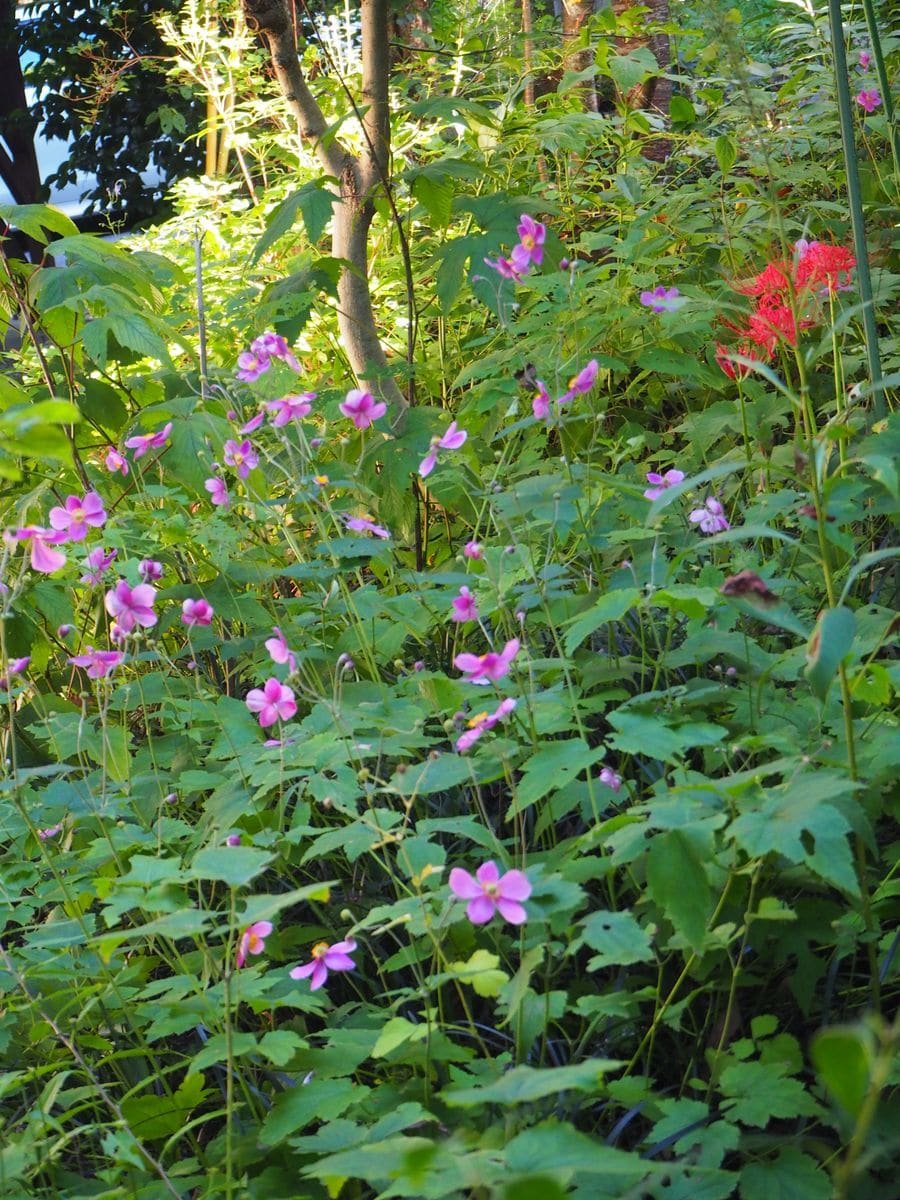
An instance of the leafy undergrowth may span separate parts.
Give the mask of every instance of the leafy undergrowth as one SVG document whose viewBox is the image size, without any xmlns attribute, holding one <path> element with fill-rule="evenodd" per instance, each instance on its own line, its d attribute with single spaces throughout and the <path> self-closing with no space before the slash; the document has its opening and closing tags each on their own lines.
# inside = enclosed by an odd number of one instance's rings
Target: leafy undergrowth
<svg viewBox="0 0 900 1200">
<path fill-rule="evenodd" d="M 187 277 L 174 260 L 77 236 L 52 210 L 16 210 L 16 222 L 63 234 L 64 266 L 30 275 L 34 311 L 48 340 L 21 380 L 1 379 L 6 521 L 0 630 L 5 704 L 0 970 L 0 1197 L 495 1197 L 499 1200 L 889 1197 L 895 1184 L 897 1026 L 886 1023 L 897 999 L 897 677 L 893 577 L 900 430 L 863 379 L 856 267 L 841 220 L 810 229 L 798 209 L 779 239 L 728 183 L 739 145 L 722 135 L 707 159 L 740 225 L 724 264 L 710 265 L 710 214 L 691 214 L 696 180 L 660 186 L 630 167 L 600 229 L 583 223 L 583 201 L 541 204 L 506 192 L 459 205 L 468 226 L 434 252 L 442 308 L 423 374 L 435 379 L 458 337 L 457 373 L 414 407 L 397 433 L 379 402 L 328 365 L 326 305 L 301 339 L 270 289 L 258 309 L 243 295 L 210 340 L 242 349 L 198 384 Z M 320 236 L 331 204 L 306 192 L 302 214 Z M 881 297 L 895 295 L 896 277 L 881 269 Z"/>
</svg>

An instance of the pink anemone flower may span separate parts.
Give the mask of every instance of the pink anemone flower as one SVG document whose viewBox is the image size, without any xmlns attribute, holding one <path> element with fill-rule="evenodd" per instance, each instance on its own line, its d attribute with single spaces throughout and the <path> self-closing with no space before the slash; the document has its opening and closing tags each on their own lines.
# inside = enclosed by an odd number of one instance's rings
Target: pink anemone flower
<svg viewBox="0 0 900 1200">
<path fill-rule="evenodd" d="M 312 409 L 312 402 L 316 397 L 316 393 L 310 392 L 287 396 L 267 403 L 266 410 L 270 415 L 270 423 L 275 427 L 282 427 L 286 425 L 292 420 L 300 420 L 308 416 Z"/>
<path fill-rule="evenodd" d="M 459 623 L 478 620 L 478 613 L 475 599 L 468 587 L 464 586 L 460 590 L 459 595 L 452 600 L 452 610 L 450 614 L 450 620 Z"/>
<path fill-rule="evenodd" d="M 106 651 L 96 650 L 91 646 L 86 646 L 84 654 L 68 657 L 68 663 L 85 668 L 89 678 L 96 679 L 108 677 L 115 668 L 122 664 L 125 658 L 124 652 L 118 651 Z"/>
<path fill-rule="evenodd" d="M 239 942 L 236 955 L 236 967 L 242 968 L 248 955 L 261 955 L 265 948 L 265 940 L 273 931 L 273 925 L 267 921 L 259 921 L 249 926 L 242 932 Z"/>
<path fill-rule="evenodd" d="M 110 446 L 107 451 L 104 463 L 106 470 L 112 473 L 119 472 L 124 476 L 129 475 L 129 469 L 127 461 L 121 453 L 114 447 Z"/>
<path fill-rule="evenodd" d="M 101 497 L 96 492 L 89 492 L 81 499 L 73 495 L 67 496 L 63 506 L 52 507 L 49 514 L 50 525 L 55 530 L 65 532 L 70 541 L 80 541 L 85 539 L 90 527 L 101 527 L 107 518 Z"/>
<path fill-rule="evenodd" d="M 183 602 L 181 621 L 187 627 L 211 625 L 214 612 L 212 605 L 204 599 L 188 599 Z"/>
<path fill-rule="evenodd" d="M 233 440 L 226 441 L 223 452 L 225 464 L 234 467 L 239 478 L 246 479 L 249 475 L 250 471 L 258 465 L 258 455 L 248 438 L 239 443 Z"/>
<path fill-rule="evenodd" d="M 345 516 L 345 522 L 347 529 L 353 532 L 365 532 L 370 533 L 379 538 L 384 539 L 388 539 L 392 536 L 386 528 L 376 524 L 365 518 L 359 517 Z"/>
<path fill-rule="evenodd" d="M 120 579 L 114 588 L 106 593 L 105 606 L 109 615 L 113 617 L 120 631 L 125 634 L 131 633 L 137 625 L 148 628 L 156 624 L 158 619 L 152 607 L 156 596 L 156 589 L 147 584 L 139 584 L 132 589 L 124 579 Z"/>
<path fill-rule="evenodd" d="M 30 656 L 25 656 L 9 661 L 6 670 L 0 676 L 0 689 L 9 690 L 11 678 L 24 672 L 31 660 Z"/>
<path fill-rule="evenodd" d="M 274 626 L 273 631 L 273 636 L 265 641 L 265 645 L 273 662 L 279 665 L 288 665 L 291 674 L 296 670 L 296 658 L 290 650 L 280 627 Z"/>
<path fill-rule="evenodd" d="M 80 582 L 96 586 L 101 584 L 103 576 L 116 557 L 118 552 L 115 548 L 107 555 L 101 546 L 88 553 L 85 562 L 87 570 L 80 578 Z"/>
<path fill-rule="evenodd" d="M 27 540 L 31 542 L 30 562 L 33 570 L 43 573 L 51 573 L 62 567 L 67 561 L 66 554 L 52 547 L 67 541 L 67 535 L 60 531 L 52 531 L 36 526 L 19 528 L 13 535 L 16 540 Z"/>
<path fill-rule="evenodd" d="M 489 861 L 478 868 L 474 878 L 466 871 L 455 867 L 450 873 L 449 880 L 450 888 L 457 898 L 468 901 L 466 915 L 474 925 L 487 924 L 498 910 L 504 921 L 521 926 L 527 919 L 527 913 L 521 902 L 527 900 L 533 890 L 524 872 L 516 870 L 507 871 L 501 877 L 495 862 Z"/>
<path fill-rule="evenodd" d="M 466 431 L 457 429 L 456 421 L 452 421 L 442 436 L 432 438 L 429 451 L 419 466 L 419 477 L 426 478 L 431 472 L 437 463 L 439 450 L 454 450 L 459 448 L 465 443 L 468 435 Z"/>
<path fill-rule="evenodd" d="M 165 445 L 173 427 L 172 422 L 168 422 L 161 430 L 153 433 L 133 436 L 125 441 L 125 446 L 135 451 L 134 456 L 135 462 L 153 449 L 162 449 Z"/>
<path fill-rule="evenodd" d="M 599 782 L 605 786 L 609 787 L 614 793 L 618 793 L 621 789 L 622 783 L 621 777 L 613 770 L 610 767 L 604 766 L 599 773 Z"/>
<path fill-rule="evenodd" d="M 455 656 L 454 666 L 465 674 L 467 682 L 480 685 L 486 685 L 491 682 L 496 682 L 509 673 L 511 663 L 520 649 L 519 639 L 514 638 L 507 642 L 502 652 L 498 653 L 492 651 L 482 656 L 466 653 Z"/>
<path fill-rule="evenodd" d="M 387 412 L 387 405 L 383 402 L 376 402 L 370 392 L 359 389 L 351 389 L 344 400 L 339 406 L 341 413 L 351 419 L 356 428 L 361 431 L 367 429 Z"/>
<path fill-rule="evenodd" d="M 542 223 L 535 221 L 529 214 L 522 214 L 517 230 L 520 240 L 518 245 L 511 251 L 511 259 L 520 271 L 527 271 L 532 265 L 539 266 L 542 262 L 544 245 L 546 237 L 546 228 Z"/>
<path fill-rule="evenodd" d="M 715 496 L 709 496 L 702 507 L 694 510 L 689 514 L 689 522 L 698 524 L 703 533 L 710 534 L 727 531 L 730 527 L 721 503 Z"/>
<path fill-rule="evenodd" d="M 652 486 L 644 491 L 643 496 L 650 501 L 654 501 L 662 495 L 664 491 L 683 482 L 685 478 L 685 473 L 677 469 L 671 469 L 662 474 L 655 472 L 647 472 L 646 479 Z"/>
<path fill-rule="evenodd" d="M 357 945 L 354 940 L 348 939 L 334 944 L 329 944 L 324 941 L 318 943 L 311 949 L 312 958 L 310 962 L 292 969 L 289 973 L 291 978 L 296 980 L 311 977 L 311 990 L 317 990 L 326 982 L 329 972 L 343 972 L 355 969 L 356 965 L 350 956 L 356 951 Z"/>
<path fill-rule="evenodd" d="M 214 476 L 205 480 L 204 487 L 210 494 L 211 503 L 215 506 L 219 506 L 228 509 L 230 502 L 228 491 L 224 480 L 216 476 Z"/>
<path fill-rule="evenodd" d="M 269 678 L 262 689 L 252 689 L 246 697 L 246 705 L 251 712 L 258 714 L 259 725 L 264 729 L 280 720 L 287 721 L 297 713 L 297 707 L 292 690 L 279 682 L 276 678 Z"/>
<path fill-rule="evenodd" d="M 497 723 L 514 711 L 517 706 L 517 701 L 512 698 L 505 698 L 492 714 L 481 713 L 469 720 L 468 724 L 469 728 L 461 735 L 455 744 L 456 752 L 465 753 L 486 732 L 493 728 Z"/>
</svg>

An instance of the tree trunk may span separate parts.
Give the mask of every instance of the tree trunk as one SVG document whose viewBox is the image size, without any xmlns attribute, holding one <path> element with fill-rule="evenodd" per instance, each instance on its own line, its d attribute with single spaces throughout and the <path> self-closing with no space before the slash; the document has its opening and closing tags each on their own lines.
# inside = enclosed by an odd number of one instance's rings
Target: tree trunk
<svg viewBox="0 0 900 1200">
<path fill-rule="evenodd" d="M 632 90 L 625 99 L 631 107 L 654 110 L 668 120 L 673 81 L 659 76 Z M 620 52 L 627 52 L 642 47 L 649 48 L 655 57 L 661 72 L 667 72 L 670 65 L 670 50 L 668 34 L 655 33 L 643 37 L 617 38 L 617 47 Z M 642 6 L 650 10 L 644 19 L 648 25 L 665 24 L 669 18 L 669 0 L 640 0 Z M 655 161 L 663 161 L 668 157 L 671 147 L 668 139 L 658 138 L 650 141 L 644 151 L 644 156 Z M 612 0 L 613 11 L 618 16 L 635 6 L 635 0 Z"/>
<path fill-rule="evenodd" d="M 562 0 L 562 37 L 564 57 L 564 70 L 581 71 L 590 67 L 594 61 L 593 51 L 590 47 L 580 50 L 570 50 L 570 45 L 579 38 L 583 27 L 594 11 L 594 0 Z M 595 113 L 598 109 L 597 94 L 593 79 L 588 78 L 582 85 L 580 89 L 585 110 Z"/>
<path fill-rule="evenodd" d="M 0 145 L 0 174 L 17 204 L 37 203 L 41 197 L 41 182 L 34 144 L 35 122 L 29 112 L 19 54 L 16 20 L 16 5 L 14 0 L 0 0 L 0 134 L 8 149 Z"/>
<path fill-rule="evenodd" d="M 350 153 L 337 138 L 327 136 L 328 124 L 303 75 L 296 49 L 293 26 L 287 0 L 241 0 L 248 28 L 266 38 L 276 77 L 289 108 L 298 121 L 301 136 L 313 145 L 323 170 L 338 181 L 340 201 L 334 208 L 333 255 L 349 264 L 342 270 L 338 284 L 338 318 L 342 344 L 358 382 L 389 405 L 394 428 L 401 421 L 408 403 L 390 374 L 375 322 L 368 282 L 368 233 L 374 213 L 372 194 L 379 186 L 386 185 L 389 166 L 390 132 L 388 101 L 389 57 L 387 0 L 361 0 L 363 88 L 361 120 L 366 146 L 358 157 Z"/>
</svg>

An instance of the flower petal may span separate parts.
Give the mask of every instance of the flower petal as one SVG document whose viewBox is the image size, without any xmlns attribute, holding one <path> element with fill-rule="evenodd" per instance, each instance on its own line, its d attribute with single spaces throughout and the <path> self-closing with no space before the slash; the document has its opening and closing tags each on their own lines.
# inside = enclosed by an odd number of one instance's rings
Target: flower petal
<svg viewBox="0 0 900 1200">
<path fill-rule="evenodd" d="M 473 900 L 482 895 L 482 889 L 473 877 L 466 870 L 457 867 L 450 870 L 449 883 L 451 890 L 458 898 L 466 900 Z"/>
</svg>

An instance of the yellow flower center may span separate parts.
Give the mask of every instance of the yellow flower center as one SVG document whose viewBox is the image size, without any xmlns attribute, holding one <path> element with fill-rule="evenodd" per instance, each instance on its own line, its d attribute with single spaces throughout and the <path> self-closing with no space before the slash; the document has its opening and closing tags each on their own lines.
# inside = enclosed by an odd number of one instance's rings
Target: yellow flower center
<svg viewBox="0 0 900 1200">
<path fill-rule="evenodd" d="M 311 952 L 314 959 L 323 959 L 329 948 L 329 943 L 322 941 L 314 945 Z"/>
<path fill-rule="evenodd" d="M 472 717 L 467 723 L 469 728 L 473 728 L 477 726 L 488 717 L 488 713 L 486 710 Z"/>
<path fill-rule="evenodd" d="M 535 246 L 535 241 L 534 237 L 530 235 L 525 235 L 521 240 L 521 244 L 528 250 L 532 250 Z"/>
<path fill-rule="evenodd" d="M 264 941 L 256 932 L 250 932 L 247 947 L 249 953 L 254 953 L 261 952 L 264 947 Z"/>
<path fill-rule="evenodd" d="M 498 885 L 495 883 L 487 883 L 482 885 L 484 891 L 487 896 L 492 897 L 496 896 L 498 892 Z"/>
<path fill-rule="evenodd" d="M 322 474 L 313 477 L 315 483 L 321 486 L 326 485 L 329 481 L 329 476 Z"/>
<path fill-rule="evenodd" d="M 85 519 L 85 510 L 81 508 L 72 509 L 71 515 L 72 521 L 76 523 L 82 523 Z"/>
<path fill-rule="evenodd" d="M 244 460 L 244 456 L 241 452 L 237 451 L 233 455 L 234 465 L 238 466 L 243 464 Z"/>
</svg>

